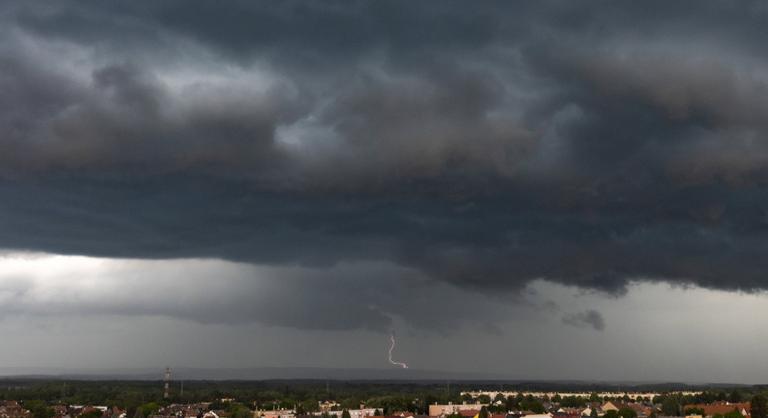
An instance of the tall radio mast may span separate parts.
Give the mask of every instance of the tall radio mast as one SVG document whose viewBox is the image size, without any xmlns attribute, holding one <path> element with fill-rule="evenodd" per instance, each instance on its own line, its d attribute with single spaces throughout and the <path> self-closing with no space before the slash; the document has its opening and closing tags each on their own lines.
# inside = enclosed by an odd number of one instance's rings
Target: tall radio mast
<svg viewBox="0 0 768 418">
<path fill-rule="evenodd" d="M 171 376 L 171 369 L 168 367 L 166 367 L 164 377 L 164 399 L 168 399 L 170 395 L 169 392 Z"/>
</svg>

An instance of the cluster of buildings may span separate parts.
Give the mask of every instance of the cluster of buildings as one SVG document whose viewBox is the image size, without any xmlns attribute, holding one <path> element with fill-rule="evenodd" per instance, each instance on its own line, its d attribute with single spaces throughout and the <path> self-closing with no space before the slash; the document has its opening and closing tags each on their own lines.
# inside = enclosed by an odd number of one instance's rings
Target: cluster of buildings
<svg viewBox="0 0 768 418">
<path fill-rule="evenodd" d="M 600 399 L 609 399 L 627 398 L 634 401 L 639 400 L 644 400 L 653 401 L 654 398 L 661 395 L 661 393 L 655 392 L 557 392 L 553 391 L 547 392 L 537 391 L 533 392 L 529 391 L 466 391 L 461 393 L 462 396 L 469 396 L 473 398 L 477 398 L 481 396 L 487 396 L 493 399 L 500 395 L 505 398 L 512 396 L 513 397 L 521 394 L 526 397 L 530 396 L 539 399 L 551 399 L 559 396 L 560 398 L 571 397 L 576 397 L 588 399 L 592 397 L 596 396 Z M 703 391 L 672 391 L 665 394 L 674 394 L 684 396 L 691 396 L 700 395 Z"/>
<path fill-rule="evenodd" d="M 673 418 L 664 416 L 660 406 L 651 402 L 659 393 L 614 393 L 610 392 L 598 393 L 598 396 L 620 398 L 624 401 L 610 401 L 588 402 L 582 407 L 565 407 L 550 399 L 561 397 L 580 397 L 589 399 L 591 394 L 556 392 L 522 392 L 523 396 L 530 396 L 543 400 L 544 413 L 522 410 L 488 414 L 488 418 L 581 418 L 610 416 L 612 411 L 617 412 L 627 409 L 632 410 L 637 418 Z M 428 415 L 420 415 L 409 412 L 395 412 L 387 416 L 381 415 L 379 409 L 365 408 L 346 410 L 351 418 L 445 418 L 449 417 L 474 418 L 481 418 L 481 409 L 498 410 L 503 404 L 501 400 L 488 403 L 463 403 L 433 404 L 428 407 Z M 745 418 L 750 418 L 750 408 L 749 403 L 716 402 L 711 404 L 694 404 L 682 406 L 681 411 L 692 410 L 700 411 L 700 414 L 684 414 L 685 418 L 719 418 L 729 413 L 737 413 Z M 315 418 L 319 415 L 330 417 L 341 418 L 343 411 L 339 409 L 333 409 L 334 405 L 321 406 L 321 412 L 297 416 L 293 410 L 255 411 L 254 418 Z M 500 392 L 469 392 L 477 395 L 493 395 L 492 398 L 499 399 L 498 395 L 506 396 L 517 396 L 519 392 L 512 393 Z M 701 392 L 677 392 L 681 395 L 695 395 Z"/>
<path fill-rule="evenodd" d="M 541 402 L 546 412 L 520 411 L 510 411 L 499 414 L 489 414 L 488 418 L 573 418 L 604 417 L 612 411 L 618 413 L 623 410 L 631 410 L 637 418 L 675 418 L 664 416 L 659 405 L 653 404 L 651 400 L 660 394 L 637 393 L 620 395 L 625 401 L 628 397 L 630 402 L 622 401 L 588 402 L 585 407 L 561 407 L 557 402 L 549 401 Z M 682 415 L 686 418 L 720 418 L 728 415 L 746 418 L 750 418 L 750 402 L 737 403 L 721 402 L 715 402 L 708 404 L 692 404 L 681 406 L 681 412 L 690 411 Z M 464 418 L 481 418 L 481 408 L 504 405 L 501 400 L 487 404 L 476 403 L 450 404 L 441 405 L 437 404 L 429 405 L 429 418 L 445 418 L 449 416 L 460 416 Z M 551 399 L 558 396 L 563 397 L 572 396 L 589 398 L 589 394 L 567 393 L 523 393 L 524 396 L 533 396 L 542 399 Z M 504 396 L 515 396 L 502 392 L 494 392 L 494 396 L 500 393 Z M 605 396 L 617 396 L 612 393 Z"/>
<path fill-rule="evenodd" d="M 81 417 L 104 418 L 127 418 L 126 411 L 117 407 L 113 407 L 84 405 L 54 405 L 50 407 L 53 412 L 53 418 L 74 418 Z M 30 418 L 34 415 L 19 402 L 12 400 L 0 401 L 0 418 Z"/>
<path fill-rule="evenodd" d="M 750 418 L 750 412 L 751 406 L 749 402 L 736 403 L 722 402 L 715 402 L 717 403 L 705 404 L 693 404 L 685 405 L 683 409 L 687 411 L 697 411 L 697 414 L 687 415 L 687 418 L 710 418 L 718 416 L 724 416 L 735 412 L 746 418 Z"/>
<path fill-rule="evenodd" d="M 210 408 L 211 404 L 210 402 L 199 402 L 201 403 L 183 404 L 171 404 L 162 408 L 156 413 L 146 418 L 228 418 L 230 413 L 225 410 L 215 410 Z"/>
<path fill-rule="evenodd" d="M 428 415 L 420 415 L 405 411 L 383 416 L 379 409 L 361 407 L 357 409 L 342 410 L 338 404 L 331 402 L 320 403 L 318 413 L 298 414 L 293 410 L 244 410 L 245 414 L 254 418 L 341 418 L 348 414 L 349 418 L 554 418 L 590 418 L 601 417 L 620 418 L 630 409 L 631 415 L 638 418 L 665 418 L 659 405 L 651 402 L 659 393 L 605 393 L 596 395 L 623 399 L 619 401 L 585 401 L 595 398 L 594 394 L 566 393 L 522 392 L 523 396 L 537 398 L 541 403 L 538 411 L 519 410 L 502 412 L 505 404 L 501 399 L 510 396 L 519 396 L 519 393 L 495 392 L 467 392 L 469 396 L 488 397 L 495 400 L 488 403 L 453 403 L 428 405 Z M 230 418 L 228 410 L 213 410 L 208 402 L 187 404 L 171 404 L 146 417 L 138 413 L 132 417 L 127 417 L 127 410 L 116 407 L 85 405 L 52 405 L 52 418 Z M 749 402 L 741 403 L 715 402 L 707 404 L 693 404 L 682 406 L 681 411 L 686 411 L 685 418 L 751 418 Z M 0 401 L 0 418 L 33 418 L 33 413 L 21 403 L 12 400 Z M 567 397 L 579 397 L 585 399 L 582 407 L 568 407 L 555 400 Z M 237 418 L 245 416 L 240 414 Z"/>
<path fill-rule="evenodd" d="M 31 412 L 23 408 L 18 402 L 14 401 L 0 401 L 0 418 L 27 418 L 31 417 Z"/>
</svg>

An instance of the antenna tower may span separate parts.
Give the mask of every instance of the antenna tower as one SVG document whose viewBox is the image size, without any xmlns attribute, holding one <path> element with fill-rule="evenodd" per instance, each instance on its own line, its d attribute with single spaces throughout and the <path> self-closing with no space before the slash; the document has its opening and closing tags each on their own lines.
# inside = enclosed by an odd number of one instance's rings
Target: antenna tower
<svg viewBox="0 0 768 418">
<path fill-rule="evenodd" d="M 164 377 L 164 399 L 168 399 L 170 395 L 169 392 L 171 376 L 171 369 L 168 367 L 166 367 Z"/>
</svg>

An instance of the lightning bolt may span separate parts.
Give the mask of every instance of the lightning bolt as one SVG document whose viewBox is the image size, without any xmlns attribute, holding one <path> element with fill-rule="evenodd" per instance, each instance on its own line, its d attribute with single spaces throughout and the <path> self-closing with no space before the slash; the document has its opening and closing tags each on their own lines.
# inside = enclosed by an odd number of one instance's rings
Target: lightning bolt
<svg viewBox="0 0 768 418">
<path fill-rule="evenodd" d="M 396 345 L 396 342 L 394 333 L 393 331 L 390 335 L 390 339 L 391 343 L 388 353 L 388 361 L 393 365 L 399 366 L 403 368 L 404 369 L 408 369 L 408 365 L 405 363 L 401 362 L 397 362 L 392 359 L 392 354 L 394 349 Z"/>
</svg>

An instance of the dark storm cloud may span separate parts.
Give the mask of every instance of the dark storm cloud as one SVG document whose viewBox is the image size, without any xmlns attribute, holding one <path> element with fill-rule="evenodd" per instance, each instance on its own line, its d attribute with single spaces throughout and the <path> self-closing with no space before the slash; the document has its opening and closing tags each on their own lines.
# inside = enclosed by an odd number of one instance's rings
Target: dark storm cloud
<svg viewBox="0 0 768 418">
<path fill-rule="evenodd" d="M 587 311 L 566 315 L 561 319 L 564 324 L 576 327 L 589 327 L 595 329 L 593 330 L 602 331 L 605 327 L 605 321 L 602 314 L 595 310 L 587 310 Z"/>
<path fill-rule="evenodd" d="M 768 239 L 766 56 L 762 43 L 766 11 L 762 3 L 572 2 L 501 3 L 347 2 L 215 3 L 206 2 L 54 3 L 23 2 L 3 6 L 0 49 L 0 212 L 0 247 L 110 257 L 172 258 L 213 257 L 255 263 L 325 267 L 349 261 L 382 261 L 413 269 L 432 278 L 483 291 L 522 289 L 535 278 L 621 294 L 630 280 L 664 280 L 730 290 L 764 290 Z"/>
</svg>

